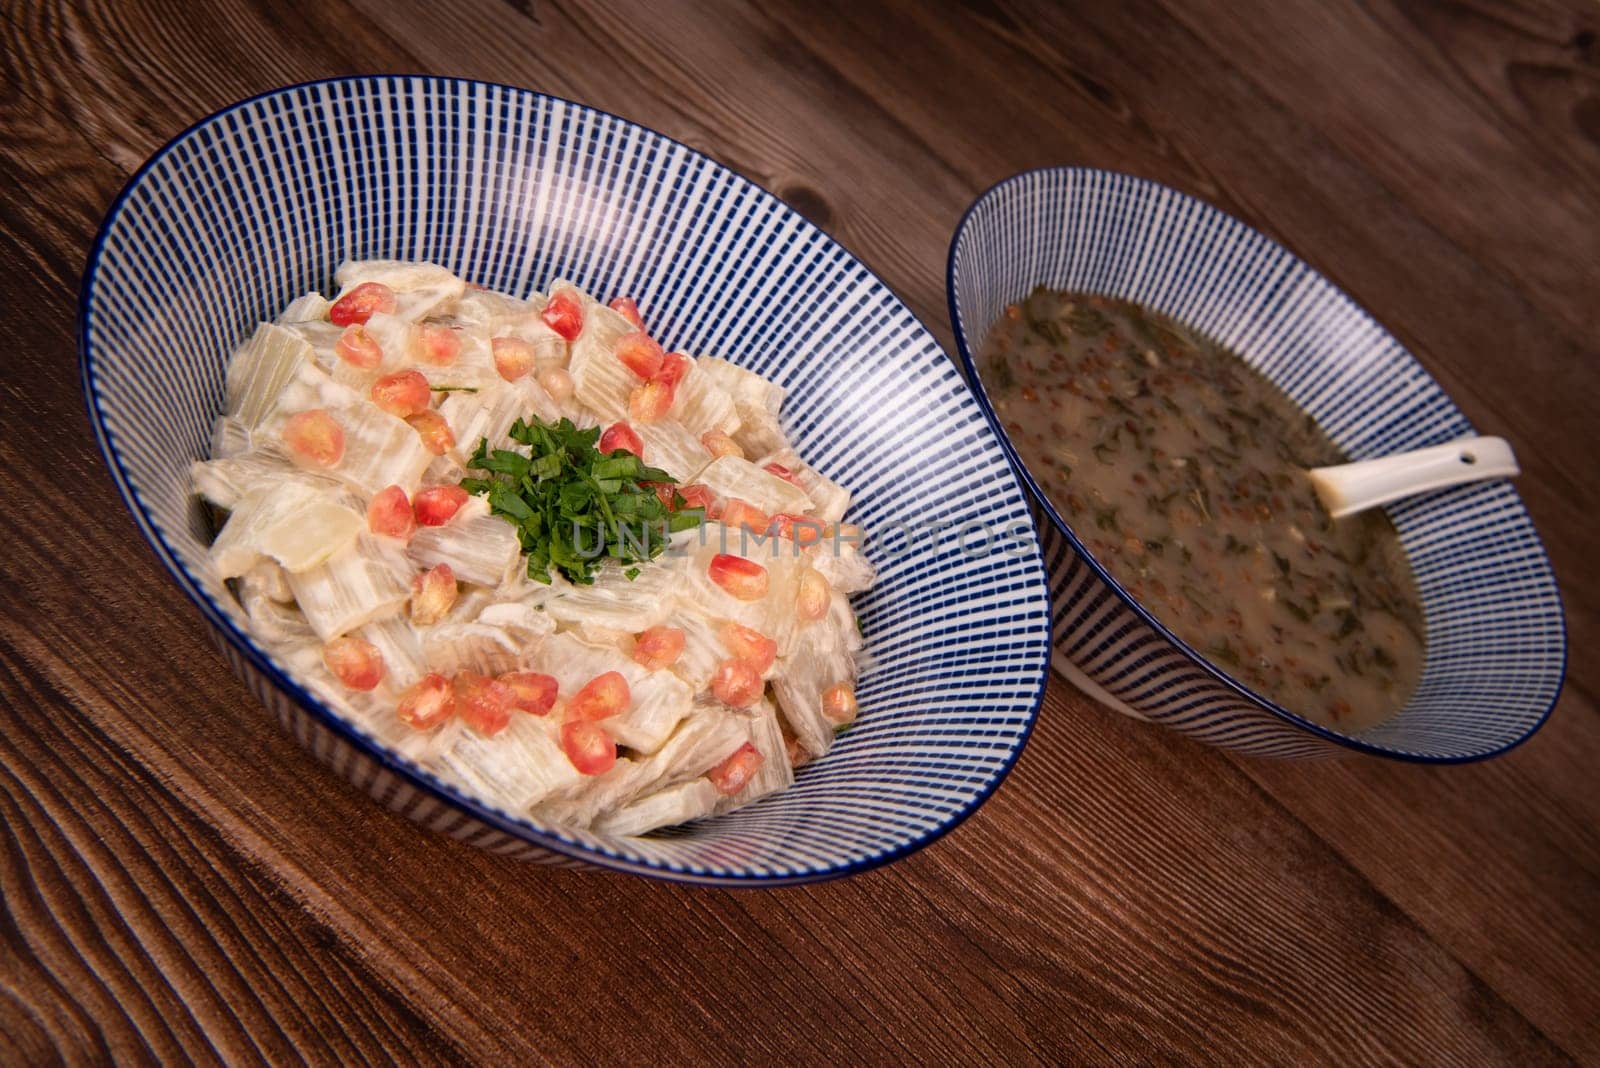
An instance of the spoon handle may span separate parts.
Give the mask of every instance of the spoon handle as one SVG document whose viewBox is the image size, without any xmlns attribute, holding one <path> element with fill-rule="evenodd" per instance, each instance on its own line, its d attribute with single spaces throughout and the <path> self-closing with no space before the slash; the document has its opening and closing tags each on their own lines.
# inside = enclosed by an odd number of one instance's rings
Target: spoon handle
<svg viewBox="0 0 1600 1068">
<path fill-rule="evenodd" d="M 1321 501 L 1335 519 L 1415 494 L 1479 480 L 1517 476 L 1519 469 L 1510 445 L 1499 437 L 1469 437 L 1453 442 L 1366 461 L 1312 469 L 1308 472 Z"/>
</svg>

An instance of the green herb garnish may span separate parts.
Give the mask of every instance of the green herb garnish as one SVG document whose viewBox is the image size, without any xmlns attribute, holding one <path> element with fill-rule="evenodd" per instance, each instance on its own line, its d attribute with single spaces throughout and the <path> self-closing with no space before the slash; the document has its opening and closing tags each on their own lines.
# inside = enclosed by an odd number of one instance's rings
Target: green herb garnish
<svg viewBox="0 0 1600 1068">
<path fill-rule="evenodd" d="M 1302 622 L 1310 622 L 1311 614 L 1307 608 L 1285 596 L 1279 595 L 1276 600 L 1296 618 Z"/>
<path fill-rule="evenodd" d="M 1103 313 L 1093 308 L 1078 305 L 1068 314 L 1068 325 L 1073 333 L 1090 338 L 1097 338 L 1111 328 L 1110 319 Z"/>
<path fill-rule="evenodd" d="M 479 392 L 479 387 L 456 385 L 441 385 L 437 386 L 430 386 L 430 392 L 448 393 L 455 392 L 470 393 L 474 394 Z"/>
<path fill-rule="evenodd" d="M 989 363 L 991 378 L 998 389 L 1005 390 L 1012 390 L 1015 386 L 1015 378 L 1009 363 L 1003 354 L 996 353 L 991 356 Z"/>
<path fill-rule="evenodd" d="M 1066 339 L 1059 327 L 1055 322 L 1048 320 L 1041 320 L 1033 317 L 1030 310 L 1027 315 L 1027 320 L 1030 330 L 1045 341 L 1059 348 L 1066 344 Z"/>
<path fill-rule="evenodd" d="M 653 559 L 665 549 L 669 534 L 697 526 L 704 516 L 673 490 L 671 511 L 656 490 L 657 485 L 675 486 L 677 481 L 665 471 L 645 466 L 638 456 L 621 449 L 604 454 L 597 449 L 600 428 L 580 429 L 565 417 L 552 425 L 535 418 L 517 421 L 508 432 L 511 439 L 529 450 L 490 449 L 486 439 L 480 442 L 467 466 L 488 476 L 463 478 L 460 485 L 470 493 L 487 497 L 493 514 L 516 526 L 530 579 L 550 583 L 552 568 L 576 584 L 591 584 L 606 560 L 617 560 L 630 580 L 640 572 L 634 565 Z"/>
</svg>

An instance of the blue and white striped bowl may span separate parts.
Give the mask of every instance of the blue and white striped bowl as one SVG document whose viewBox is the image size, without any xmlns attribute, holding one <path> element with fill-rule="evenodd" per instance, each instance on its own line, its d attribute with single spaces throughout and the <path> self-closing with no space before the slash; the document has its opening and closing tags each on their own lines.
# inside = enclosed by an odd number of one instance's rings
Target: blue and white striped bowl
<svg viewBox="0 0 1600 1068">
<path fill-rule="evenodd" d="M 110 211 L 91 254 L 81 300 L 82 375 L 92 423 L 115 480 L 152 548 L 196 605 L 233 670 L 315 756 L 395 810 L 485 848 L 545 862 L 611 868 L 687 881 L 768 884 L 817 880 L 877 866 L 927 844 L 977 809 L 1017 759 L 1036 714 L 1048 668 L 1048 596 L 1042 562 L 1031 536 L 1022 554 L 969 558 L 948 541 L 925 539 L 903 554 L 871 550 L 882 578 L 858 603 L 869 658 L 858 688 L 862 718 L 828 757 L 802 770 L 794 788 L 746 809 L 649 841 L 623 841 L 550 827 L 478 802 L 383 748 L 306 692 L 246 632 L 239 608 L 203 562 L 209 532 L 187 485 L 187 465 L 206 453 L 212 420 L 222 406 L 224 361 L 253 325 L 308 288 L 328 289 L 334 267 L 347 256 L 434 260 L 487 287 L 522 293 L 562 275 L 602 295 L 634 294 L 668 347 L 724 355 L 775 379 L 789 390 L 782 419 L 803 455 L 858 495 L 851 519 L 869 529 L 918 520 L 1028 522 L 1027 499 L 966 385 L 931 336 L 891 292 L 846 251 L 762 189 L 682 145 L 606 113 L 514 88 L 435 78 L 360 78 L 296 86 L 242 102 L 190 128 L 139 170 Z"/>
<path fill-rule="evenodd" d="M 1411 498 L 1389 508 L 1418 580 L 1428 627 L 1424 675 L 1409 705 L 1386 723 L 1350 736 L 1318 726 L 1248 690 L 1176 637 L 1122 589 L 1092 556 L 1022 464 L 979 385 L 984 410 L 1034 496 L 1053 595 L 1053 663 L 1072 682 L 1112 708 L 1183 731 L 1206 742 L 1255 753 L 1289 757 L 1328 755 L 1347 749 L 1414 761 L 1457 762 L 1491 757 L 1527 739 L 1547 718 L 1563 682 L 1565 623 L 1554 577 L 1525 509 L 1508 482 L 1487 482 Z M 1040 285 L 1133 300 L 1181 320 L 1233 348 L 1308 410 L 1353 460 L 1446 442 L 1474 431 L 1437 383 L 1393 337 L 1329 281 L 1269 238 L 1201 201 L 1151 181 L 1097 169 L 1051 168 L 1020 174 L 993 187 L 970 207 L 953 237 L 948 266 L 949 304 L 963 365 L 977 383 L 974 355 L 1002 309 Z"/>
</svg>

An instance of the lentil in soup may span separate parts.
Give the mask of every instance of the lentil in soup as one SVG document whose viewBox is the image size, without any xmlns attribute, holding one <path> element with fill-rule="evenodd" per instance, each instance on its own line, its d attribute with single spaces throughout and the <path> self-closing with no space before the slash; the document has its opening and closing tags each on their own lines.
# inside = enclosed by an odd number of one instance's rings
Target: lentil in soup
<svg viewBox="0 0 1600 1068">
<path fill-rule="evenodd" d="M 978 366 L 998 414 L 1028 468 L 1077 535 L 1125 589 L 1180 638 L 1246 686 L 1306 718 L 1346 731 L 1362 730 L 1398 712 L 1417 685 L 1423 658 L 1423 618 L 1413 576 L 1392 524 L 1379 509 L 1334 521 L 1321 505 L 1305 470 L 1347 461 L 1326 434 L 1277 387 L 1233 353 L 1182 324 L 1130 302 L 1040 288 L 1001 315 L 987 337 Z"/>
</svg>

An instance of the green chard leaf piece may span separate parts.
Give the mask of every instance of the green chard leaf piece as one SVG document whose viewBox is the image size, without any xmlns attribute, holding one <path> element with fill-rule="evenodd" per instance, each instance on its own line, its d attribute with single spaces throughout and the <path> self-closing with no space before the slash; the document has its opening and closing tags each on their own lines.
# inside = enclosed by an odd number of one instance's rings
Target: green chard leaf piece
<svg viewBox="0 0 1600 1068">
<path fill-rule="evenodd" d="M 700 510 L 681 507 L 683 499 L 674 492 L 671 499 L 678 508 L 670 510 L 655 487 L 677 485 L 666 471 L 645 466 L 637 456 L 619 449 L 603 455 L 597 448 L 600 428 L 579 429 L 566 417 L 550 425 L 534 417 L 516 420 L 508 436 L 528 450 L 490 449 L 487 440 L 480 441 L 467 466 L 473 473 L 459 484 L 471 494 L 487 497 L 492 513 L 516 527 L 531 580 L 549 583 L 554 570 L 576 584 L 590 584 L 608 559 L 620 562 L 629 580 L 637 576 L 641 565 L 663 552 L 670 533 L 695 527 L 703 518 Z"/>
</svg>

